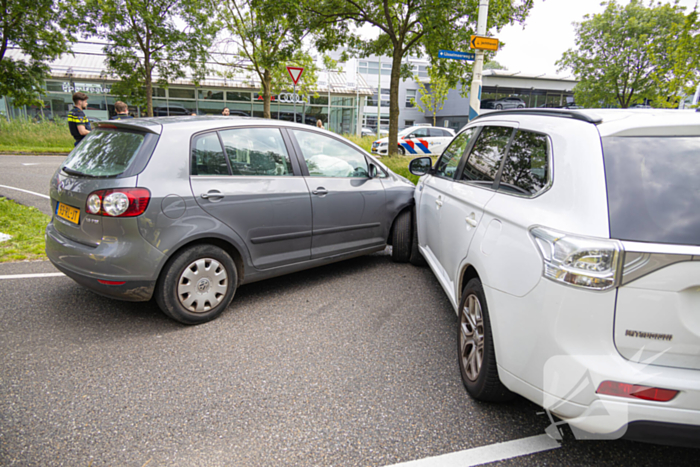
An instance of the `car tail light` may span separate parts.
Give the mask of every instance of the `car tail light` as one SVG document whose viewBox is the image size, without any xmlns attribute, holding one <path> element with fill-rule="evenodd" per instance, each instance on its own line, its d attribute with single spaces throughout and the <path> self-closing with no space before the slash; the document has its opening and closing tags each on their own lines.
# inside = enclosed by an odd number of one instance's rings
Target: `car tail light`
<svg viewBox="0 0 700 467">
<path fill-rule="evenodd" d="M 109 217 L 133 217 L 141 215 L 146 209 L 150 200 L 150 190 L 143 188 L 123 188 L 121 189 L 112 189 L 95 191 L 88 196 L 86 203 L 86 212 L 95 215 L 99 215 Z"/>
<path fill-rule="evenodd" d="M 530 229 L 530 233 L 533 238 L 544 261 L 543 275 L 551 280 L 573 286 L 596 290 L 604 290 L 617 286 L 622 249 L 621 243 L 615 240 L 602 239 L 570 235 L 540 226 Z"/>
<path fill-rule="evenodd" d="M 112 281 L 102 280 L 98 280 L 98 283 L 105 285 L 110 285 L 114 286 L 123 285 L 127 282 L 123 281 Z"/>
<path fill-rule="evenodd" d="M 598 388 L 596 393 L 601 394 L 620 397 L 631 398 L 660 402 L 667 402 L 673 399 L 680 391 L 629 384 L 612 381 L 603 381 Z"/>
</svg>

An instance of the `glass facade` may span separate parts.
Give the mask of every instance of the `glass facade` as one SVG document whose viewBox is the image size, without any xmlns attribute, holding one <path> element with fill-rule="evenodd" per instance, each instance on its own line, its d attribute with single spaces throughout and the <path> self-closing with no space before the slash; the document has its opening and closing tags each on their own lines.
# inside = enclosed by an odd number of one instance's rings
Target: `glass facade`
<svg viewBox="0 0 700 467">
<path fill-rule="evenodd" d="M 482 102 L 485 100 L 497 100 L 509 97 L 516 97 L 522 99 L 529 108 L 543 107 L 558 108 L 565 107 L 568 105 L 573 105 L 573 92 L 559 91 L 553 91 L 542 89 L 530 89 L 516 88 L 494 87 L 484 86 L 482 92 Z"/>
<path fill-rule="evenodd" d="M 177 86 L 166 88 L 153 87 L 153 100 L 154 116 L 209 115 L 220 115 L 224 107 L 228 107 L 232 116 L 263 116 L 263 96 L 254 90 L 233 90 L 205 87 L 201 88 Z M 74 81 L 67 80 L 47 80 L 43 108 L 34 106 L 15 108 L 10 100 L 0 96 L 0 115 L 6 114 L 10 117 L 49 118 L 66 118 L 68 112 L 73 107 L 72 94 L 79 90 L 89 95 L 88 106 L 85 112 L 88 117 L 95 120 L 106 120 L 115 115 L 114 104 L 119 98 L 110 94 L 111 90 L 111 83 L 103 82 Z M 358 104 L 356 95 L 325 94 L 307 98 L 291 93 L 282 93 L 271 97 L 271 118 L 315 125 L 317 120 L 321 119 L 325 128 L 338 133 L 356 133 Z M 129 113 L 136 117 L 146 116 L 146 108 L 129 105 Z"/>
</svg>

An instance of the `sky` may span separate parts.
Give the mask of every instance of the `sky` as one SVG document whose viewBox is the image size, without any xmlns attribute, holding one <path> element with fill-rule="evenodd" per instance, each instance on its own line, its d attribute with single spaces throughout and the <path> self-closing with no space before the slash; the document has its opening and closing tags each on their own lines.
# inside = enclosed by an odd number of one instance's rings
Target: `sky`
<svg viewBox="0 0 700 467">
<path fill-rule="evenodd" d="M 506 44 L 497 54 L 494 59 L 510 71 L 531 74 L 556 74 L 563 77 L 570 75 L 568 69 L 558 73 L 556 63 L 562 56 L 565 51 L 575 46 L 575 29 L 572 23 L 583 21 L 584 15 L 599 13 L 604 10 L 600 0 L 536 0 L 523 29 L 522 25 L 507 26 L 494 35 Z M 680 5 L 687 7 L 686 14 L 695 6 L 697 0 L 680 0 Z M 627 5 L 629 0 L 619 0 L 618 4 Z M 674 3 L 670 0 L 662 0 L 662 3 Z M 643 3 L 648 5 L 648 0 Z"/>
</svg>

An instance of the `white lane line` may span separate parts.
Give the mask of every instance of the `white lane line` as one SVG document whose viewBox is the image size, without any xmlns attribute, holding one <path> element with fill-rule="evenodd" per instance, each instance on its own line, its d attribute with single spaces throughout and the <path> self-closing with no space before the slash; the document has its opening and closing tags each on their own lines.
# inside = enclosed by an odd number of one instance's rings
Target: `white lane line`
<svg viewBox="0 0 700 467">
<path fill-rule="evenodd" d="M 26 274 L 4 275 L 0 275 L 0 280 L 24 279 L 33 278 L 38 278 L 57 277 L 64 276 L 64 273 L 44 273 L 42 274 Z"/>
<path fill-rule="evenodd" d="M 559 448 L 561 443 L 544 434 L 536 436 L 495 444 L 480 447 L 433 457 L 396 464 L 388 467 L 467 467 L 480 465 L 554 449 Z"/>
<path fill-rule="evenodd" d="M 39 163 L 22 163 L 23 166 L 31 166 L 40 165 Z"/>
<path fill-rule="evenodd" d="M 4 188 L 18 191 L 34 195 L 48 199 L 50 199 L 50 197 L 46 195 L 18 188 L 9 186 L 1 185 L 0 184 L 0 188 Z"/>
</svg>

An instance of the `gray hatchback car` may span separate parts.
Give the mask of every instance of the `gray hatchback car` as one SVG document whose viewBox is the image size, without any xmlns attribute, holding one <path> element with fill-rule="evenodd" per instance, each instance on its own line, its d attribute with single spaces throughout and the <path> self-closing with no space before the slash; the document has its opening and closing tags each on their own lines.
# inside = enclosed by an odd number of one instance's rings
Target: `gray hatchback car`
<svg viewBox="0 0 700 467">
<path fill-rule="evenodd" d="M 46 252 L 53 265 L 80 284 L 104 296 L 133 301 L 155 300 L 167 315 L 183 323 L 196 324 L 216 318 L 230 303 L 237 288 L 241 285 L 381 250 L 390 243 L 395 261 L 408 261 L 412 248 L 413 183 L 396 174 L 354 144 L 330 132 L 294 123 L 239 117 L 170 117 L 102 122 L 70 154 L 51 180 L 50 193 L 54 215 L 46 230 Z"/>
</svg>

